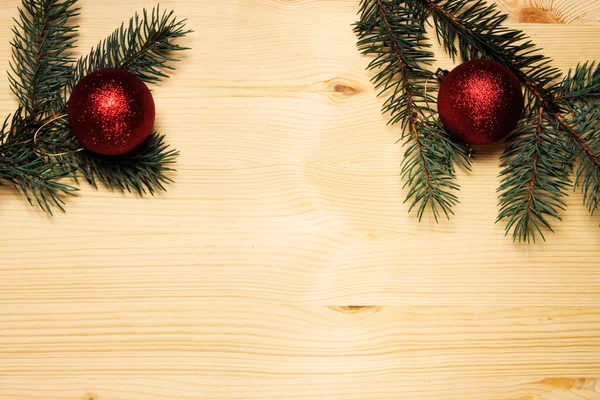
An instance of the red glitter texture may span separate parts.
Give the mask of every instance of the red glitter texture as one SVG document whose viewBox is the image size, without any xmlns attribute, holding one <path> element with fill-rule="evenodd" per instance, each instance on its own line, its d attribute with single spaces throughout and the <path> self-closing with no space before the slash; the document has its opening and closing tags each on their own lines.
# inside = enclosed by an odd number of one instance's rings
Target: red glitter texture
<svg viewBox="0 0 600 400">
<path fill-rule="evenodd" d="M 438 109 L 440 117 L 445 129 L 455 138 L 469 144 L 486 144 L 494 142 L 506 136 L 516 125 L 521 115 L 524 104 L 522 92 L 517 78 L 509 69 L 494 61 L 488 60 L 477 60 L 464 63 L 455 68 L 445 77 L 438 94 Z"/>
<path fill-rule="evenodd" d="M 155 108 L 152 96 L 146 85 L 137 76 L 122 69 L 100 69 L 86 76 L 76 85 L 71 94 L 68 104 L 68 115 L 69 123 L 75 135 L 84 147 L 94 152 L 105 155 L 120 155 L 130 152 L 140 145 L 149 135 L 153 127 L 155 115 Z"/>
</svg>

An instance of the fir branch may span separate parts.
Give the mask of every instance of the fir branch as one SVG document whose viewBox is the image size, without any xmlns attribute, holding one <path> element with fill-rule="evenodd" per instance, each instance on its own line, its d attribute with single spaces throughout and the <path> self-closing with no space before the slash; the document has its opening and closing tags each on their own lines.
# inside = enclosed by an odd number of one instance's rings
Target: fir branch
<svg viewBox="0 0 600 400">
<path fill-rule="evenodd" d="M 584 196 L 584 203 L 591 214 L 594 214 L 600 204 L 600 107 L 596 104 L 573 104 L 569 107 L 571 112 L 569 121 L 564 117 L 560 116 L 560 128 L 568 133 L 571 154 L 575 158 L 580 160 L 576 173 L 574 187 L 576 190 L 579 186 Z"/>
<path fill-rule="evenodd" d="M 500 211 L 496 222 L 507 219 L 506 235 L 514 228 L 513 238 L 519 241 L 535 241 L 537 231 L 545 241 L 541 226 L 553 232 L 547 217 L 563 220 L 558 212 L 565 209 L 566 205 L 562 199 L 571 183 L 569 177 L 573 167 L 573 160 L 564 136 L 559 133 L 555 115 L 536 102 L 530 102 L 528 107 L 533 111 L 527 111 L 512 135 L 507 139 L 509 143 L 501 157 L 501 166 L 505 168 L 500 172 L 501 184 L 498 189 Z"/>
<path fill-rule="evenodd" d="M 564 124 L 557 117 L 559 110 L 555 96 L 557 85 L 556 81 L 561 75 L 559 70 L 550 66 L 551 60 L 541 54 L 523 31 L 506 28 L 502 24 L 508 16 L 498 11 L 495 4 L 489 5 L 482 0 L 418 0 L 432 14 L 439 41 L 453 58 L 459 54 L 463 60 L 482 58 L 492 59 L 504 65 L 514 73 L 526 89 L 527 108 L 520 123 L 521 127 L 508 139 L 512 142 L 506 149 L 502 157 L 502 165 L 499 201 L 500 209 L 498 221 L 507 219 L 507 234 L 513 229 L 513 238 L 522 241 L 534 240 L 537 231 L 543 239 L 542 227 L 552 231 L 548 217 L 560 219 L 559 210 L 564 208 L 563 198 L 570 183 L 569 174 L 573 166 L 566 139 L 556 131 Z"/>
<path fill-rule="evenodd" d="M 561 75 L 560 71 L 550 65 L 551 60 L 540 52 L 523 31 L 515 29 L 510 29 L 502 25 L 508 16 L 498 10 L 496 4 L 488 4 L 483 0 L 417 0 L 425 10 L 429 11 L 433 17 L 438 39 L 453 60 L 459 53 L 463 61 L 481 58 L 492 59 L 504 65 L 512 71 L 519 79 L 536 101 L 542 101 L 546 112 L 553 110 L 552 103 L 552 91 L 555 87 L 555 82 Z M 454 42 L 458 42 L 458 51 Z"/>
<path fill-rule="evenodd" d="M 402 176 L 409 191 L 405 201 L 412 201 L 410 209 L 417 207 L 417 215 L 420 220 L 429 205 L 436 221 L 441 213 L 448 217 L 458 200 L 453 191 L 458 190 L 453 161 L 467 168 L 471 165 L 467 148 L 452 141 L 434 117 L 437 112 L 428 105 L 436 100 L 426 89 L 430 79 L 430 89 L 436 85 L 432 75 L 424 66 L 433 63 L 433 53 L 428 50 L 421 11 L 409 2 L 401 2 L 389 0 L 361 0 L 360 21 L 356 24 L 355 31 L 359 38 L 357 45 L 363 55 L 375 56 L 366 69 L 377 71 L 372 80 L 380 91 L 379 95 L 385 94 L 389 96 L 383 106 L 382 112 L 391 114 L 390 124 L 400 123 L 403 130 L 402 138 L 406 149 L 402 164 Z"/>
<path fill-rule="evenodd" d="M 595 62 L 587 62 L 577 66 L 574 71 L 570 70 L 566 77 L 562 81 L 558 92 L 556 98 L 558 102 L 571 106 L 578 104 L 595 105 L 600 98 L 600 64 L 595 64 Z"/>
<path fill-rule="evenodd" d="M 0 148 L 0 185 L 10 185 L 25 195 L 30 204 L 36 203 L 45 211 L 52 214 L 52 210 L 55 206 L 64 211 L 64 196 L 74 195 L 77 189 L 70 185 L 60 182 L 64 178 L 71 178 L 72 174 L 68 171 L 58 162 L 39 154 L 34 143 L 30 141 L 24 143 L 16 141 L 6 140 L 10 137 L 24 137 L 22 131 L 29 131 L 30 123 L 22 106 L 13 115 L 9 125 L 9 117 L 5 121 L 0 132 L 0 140 L 2 144 Z"/>
<path fill-rule="evenodd" d="M 178 60 L 173 53 L 188 49 L 172 42 L 176 39 L 184 37 L 192 31 L 185 29 L 185 20 L 178 20 L 174 15 L 174 11 L 162 12 L 157 6 L 149 13 L 144 9 L 141 16 L 137 14 L 129 20 L 128 28 L 124 24 L 98 45 L 88 55 L 77 62 L 72 80 L 67 85 L 70 91 L 84 75 L 101 68 L 125 68 L 148 83 L 154 83 L 169 76 L 164 71 L 175 69 L 170 63 Z M 173 170 L 167 166 L 172 164 L 179 152 L 169 149 L 164 143 L 164 137 L 153 133 L 140 147 L 129 154 L 117 157 L 102 157 L 87 151 L 78 152 L 73 150 L 73 143 L 66 139 L 64 142 L 66 155 L 61 157 L 63 163 L 81 173 L 90 184 L 96 187 L 99 182 L 111 190 L 132 191 L 142 195 L 164 190 L 164 185 L 172 181 L 166 175 Z M 72 137 L 68 125 L 64 123 L 62 130 L 66 137 Z"/>
<path fill-rule="evenodd" d="M 74 45 L 76 27 L 68 24 L 70 18 L 76 15 L 75 0 L 24 0 L 13 30 L 12 53 L 13 59 L 10 64 L 9 81 L 11 89 L 19 100 L 20 106 L 11 118 L 7 118 L 0 133 L 0 184 L 13 186 L 17 190 L 23 193 L 31 204 L 36 203 L 45 211 L 51 213 L 54 206 L 63 209 L 64 196 L 73 195 L 77 189 L 59 181 L 73 176 L 58 163 L 41 154 L 33 139 L 36 129 L 50 112 L 49 105 L 61 95 L 63 87 L 72 72 L 72 60 L 71 51 Z"/>
<path fill-rule="evenodd" d="M 582 188 L 587 208 L 593 213 L 600 203 L 600 68 L 593 63 L 580 65 L 558 84 L 561 72 L 550 65 L 551 60 L 543 55 L 522 31 L 503 27 L 507 16 L 483 0 L 403 0 L 399 1 L 365 0 L 361 3 L 361 21 L 357 25 L 362 53 L 377 56 L 369 66 L 385 71 L 375 76 L 375 81 L 392 94 L 383 109 L 392 113 L 392 123 L 402 121 L 411 141 L 404 158 L 403 173 L 416 204 L 423 198 L 428 199 L 421 190 L 431 182 L 430 176 L 450 171 L 449 176 L 453 177 L 453 169 L 446 162 L 452 150 L 444 149 L 444 139 L 434 140 L 436 134 L 443 135 L 442 129 L 435 126 L 435 114 L 428 112 L 429 94 L 424 92 L 423 78 L 429 74 L 424 68 L 432 59 L 421 52 L 420 42 L 424 39 L 424 25 L 428 16 L 432 15 L 438 41 L 453 59 L 459 56 L 463 61 L 482 58 L 494 60 L 508 67 L 519 79 L 525 90 L 526 108 L 518 127 L 509 138 L 509 143 L 502 157 L 501 184 L 499 188 L 499 220 L 507 220 L 507 235 L 511 230 L 516 241 L 534 241 L 538 235 L 544 238 L 543 230 L 552 230 L 550 219 L 561 219 L 559 212 L 565 208 L 566 189 L 571 184 L 569 177 L 576 159 L 581 159 L 573 186 Z M 441 171 L 430 172 L 427 155 L 436 154 Z M 438 153 L 429 149 L 436 144 L 440 149 Z M 448 208 L 454 203 L 451 196 Z M 455 187 L 443 187 L 449 191 Z"/>
<path fill-rule="evenodd" d="M 104 156 L 87 151 L 73 151 L 57 157 L 62 165 L 82 174 L 89 184 L 97 188 L 99 183 L 112 190 L 134 192 L 140 195 L 153 194 L 157 191 L 165 191 L 165 185 L 173 181 L 166 175 L 174 170 L 169 166 L 174 164 L 179 152 L 171 149 L 164 142 L 164 136 L 153 132 L 138 148 L 131 152 L 120 156 Z"/>
<path fill-rule="evenodd" d="M 188 49 L 172 42 L 192 32 L 185 29 L 185 20 L 176 19 L 173 11 L 163 12 L 157 6 L 149 13 L 144 9 L 141 16 L 137 14 L 131 18 L 127 28 L 124 24 L 112 34 L 96 46 L 88 55 L 77 62 L 74 74 L 66 86 L 69 92 L 82 77 L 98 69 L 105 68 L 125 68 L 148 83 L 154 83 L 169 76 L 163 71 L 175 69 L 170 63 L 177 60 L 172 53 Z M 168 166 L 173 163 L 179 153 L 164 144 L 164 137 L 154 134 L 132 153 L 117 157 L 105 157 L 86 151 L 77 151 L 79 145 L 74 139 L 67 122 L 62 120 L 55 123 L 54 131 L 59 133 L 48 149 L 48 153 L 67 153 L 60 156 L 61 163 L 69 170 L 79 172 L 94 188 L 100 183 L 112 190 L 135 192 L 140 195 L 149 194 L 165 190 L 164 185 L 172 181 L 167 174 L 174 170 Z M 66 94 L 58 108 L 60 113 L 64 113 L 66 105 Z"/>
<path fill-rule="evenodd" d="M 510 142 L 501 158 L 501 165 L 503 169 L 499 175 L 503 177 L 499 190 L 500 209 L 498 220 L 507 219 L 506 234 L 513 230 L 513 239 L 521 241 L 535 241 L 537 233 L 544 239 L 542 227 L 553 231 L 547 218 L 551 217 L 561 220 L 558 210 L 563 210 L 567 206 L 562 199 L 569 184 L 568 177 L 570 170 L 567 166 L 571 164 L 566 152 L 562 151 L 562 147 L 554 144 L 564 142 L 555 128 L 544 119 L 544 110 L 540 107 L 526 109 L 528 117 L 523 119 L 510 138 Z M 534 125 L 528 123 L 532 120 L 536 120 Z"/>
<path fill-rule="evenodd" d="M 141 17 L 136 14 L 131 20 L 127 28 L 123 25 L 74 66 L 69 51 L 73 45 L 75 28 L 67 25 L 67 20 L 77 9 L 71 8 L 77 0 L 23 0 L 23 11 L 15 29 L 15 38 L 13 42 L 14 64 L 10 82 L 22 105 L 9 124 L 8 119 L 0 133 L 0 184 L 9 184 L 22 191 L 31 202 L 37 202 L 43 210 L 50 212 L 56 206 L 62 209 L 64 195 L 72 195 L 76 189 L 61 182 L 63 178 L 77 179 L 78 172 L 93 186 L 102 184 L 112 189 L 147 194 L 162 190 L 172 180 L 167 176 L 178 153 L 165 145 L 163 136 L 152 134 L 140 147 L 128 154 L 116 157 L 104 157 L 81 149 L 64 118 L 68 96 L 73 87 L 83 76 L 97 69 L 108 67 L 126 68 L 147 82 L 155 82 L 168 76 L 164 70 L 174 69 L 170 62 L 176 61 L 172 53 L 186 49 L 171 41 L 187 34 L 184 20 L 177 20 L 172 12 L 161 12 L 157 6 L 149 14 L 145 9 Z"/>
<path fill-rule="evenodd" d="M 403 188 L 409 188 L 405 201 L 412 200 L 409 211 L 417 206 L 417 215 L 420 221 L 428 205 L 436 221 L 442 212 L 447 217 L 452 213 L 452 207 L 458 202 L 458 198 L 453 192 L 459 190 L 452 163 L 454 159 L 467 169 L 469 165 L 469 158 L 460 145 L 448 139 L 445 131 L 439 122 L 430 117 L 423 123 L 409 125 L 413 135 L 408 135 L 405 144 L 405 151 L 402 164 L 401 176 L 405 181 Z"/>
<path fill-rule="evenodd" d="M 19 18 L 15 20 L 16 25 L 13 29 L 12 54 L 13 60 L 10 64 L 9 82 L 12 91 L 18 98 L 27 116 L 33 120 L 43 117 L 48 111 L 47 107 L 48 103 L 54 101 L 61 93 L 65 83 L 70 77 L 74 60 L 71 55 L 71 51 L 74 46 L 75 39 L 74 35 L 77 28 L 68 24 L 70 18 L 76 15 L 78 9 L 74 7 L 76 0 L 29 0 L 23 2 L 19 12 Z"/>
<path fill-rule="evenodd" d="M 0 159 L 0 180 L 1 184 L 9 183 L 26 197 L 31 205 L 35 203 L 44 211 L 52 215 L 52 210 L 56 207 L 64 212 L 64 196 L 72 196 L 78 189 L 70 185 L 61 182 L 59 180 L 72 177 L 56 162 L 47 160 L 28 147 L 21 147 L 10 153 L 2 153 L 2 159 Z"/>
<path fill-rule="evenodd" d="M 137 13 L 130 20 L 128 25 L 123 24 L 95 48 L 88 55 L 77 62 L 74 74 L 68 84 L 69 91 L 86 75 L 98 69 L 105 68 L 123 68 L 135 74 L 146 82 L 153 83 L 167 77 L 165 71 L 174 69 L 171 63 L 179 60 L 172 53 L 189 49 L 172 42 L 176 39 L 184 37 L 192 31 L 185 28 L 185 20 L 178 20 L 174 15 L 174 11 L 164 12 L 157 6 L 149 13 L 144 8 L 141 18 Z"/>
<path fill-rule="evenodd" d="M 580 187 L 584 197 L 584 203 L 592 215 L 597 209 L 600 203 L 600 105 L 598 101 L 600 97 L 600 66 L 591 61 L 577 66 L 574 71 L 570 71 L 562 81 L 556 97 L 558 104 L 566 113 L 557 117 L 560 129 L 568 135 L 568 140 L 572 157 L 580 160 L 575 176 L 574 189 Z"/>
</svg>

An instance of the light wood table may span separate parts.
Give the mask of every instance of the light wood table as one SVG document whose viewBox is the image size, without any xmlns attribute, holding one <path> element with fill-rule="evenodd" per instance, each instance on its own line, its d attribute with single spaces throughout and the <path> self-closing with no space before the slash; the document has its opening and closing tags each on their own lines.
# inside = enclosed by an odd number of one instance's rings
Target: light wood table
<svg viewBox="0 0 600 400">
<path fill-rule="evenodd" d="M 181 43 L 192 47 L 170 80 L 154 87 L 158 128 L 181 153 L 169 192 L 147 200 L 82 186 L 81 195 L 67 203 L 67 213 L 48 217 L 10 190 L 0 189 L 0 400 L 322 399 L 549 400 L 600 400 L 600 217 L 590 217 L 578 192 L 568 196 L 569 207 L 544 244 L 514 244 L 495 220 L 497 213 L 498 159 L 503 144 L 481 148 L 472 173 L 459 176 L 461 202 L 450 221 L 418 223 L 407 211 L 399 173 L 401 152 L 398 127 L 387 127 L 366 68 L 368 59 L 359 55 L 351 25 L 357 18 L 358 0 L 164 0 L 160 5 L 188 18 L 194 33 Z M 502 0 L 499 5 L 511 14 L 510 25 L 524 29 L 564 71 L 582 61 L 600 58 L 600 2 L 596 0 Z M 82 0 L 80 48 L 86 51 L 143 6 L 152 7 L 154 3 L 139 0 L 105 1 Z M 8 69 L 10 32 L 18 1 L 0 1 L 0 71 Z M 0 79 L 0 116 L 10 113 L 16 105 L 5 78 Z M 450 68 L 453 64 L 435 47 L 440 67 Z"/>
</svg>

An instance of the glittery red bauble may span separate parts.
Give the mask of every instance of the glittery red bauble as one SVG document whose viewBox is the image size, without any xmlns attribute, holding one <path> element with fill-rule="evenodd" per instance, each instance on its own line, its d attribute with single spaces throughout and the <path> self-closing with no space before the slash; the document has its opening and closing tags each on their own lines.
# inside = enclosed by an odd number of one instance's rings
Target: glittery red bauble
<svg viewBox="0 0 600 400">
<path fill-rule="evenodd" d="M 105 155 L 118 155 L 128 153 L 140 145 L 149 135 L 153 127 L 155 115 L 155 107 L 151 93 L 143 81 L 133 74 L 122 69 L 100 69 L 84 77 L 74 88 L 68 102 L 68 118 L 72 131 L 85 148 L 97 153 Z"/>
<path fill-rule="evenodd" d="M 510 70 L 499 63 L 489 60 L 475 60 L 461 64 L 451 71 L 444 79 L 440 87 L 438 95 L 438 107 L 439 115 L 444 127 L 452 136 L 461 141 L 470 144 L 486 144 L 494 142 L 506 136 L 516 125 L 521 115 L 524 105 L 523 97 L 519 81 Z"/>
</svg>

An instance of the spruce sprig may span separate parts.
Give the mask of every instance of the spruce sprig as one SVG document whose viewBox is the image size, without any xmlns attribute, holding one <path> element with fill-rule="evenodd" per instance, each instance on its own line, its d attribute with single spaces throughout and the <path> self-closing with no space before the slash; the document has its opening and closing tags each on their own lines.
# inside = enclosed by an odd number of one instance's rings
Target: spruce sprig
<svg viewBox="0 0 600 400">
<path fill-rule="evenodd" d="M 574 105 L 570 107 L 572 114 L 569 125 L 573 131 L 569 137 L 570 149 L 575 158 L 580 160 L 575 176 L 574 184 L 575 189 L 580 188 L 584 196 L 584 202 L 590 213 L 594 214 L 600 204 L 600 108 L 597 103 L 593 105 Z"/>
<path fill-rule="evenodd" d="M 519 79 L 525 90 L 526 106 L 520 123 L 508 139 L 509 143 L 501 159 L 501 184 L 499 188 L 499 220 L 506 220 L 506 234 L 512 231 L 515 241 L 534 241 L 538 236 L 544 239 L 544 230 L 552 231 L 550 219 L 561 219 L 560 213 L 566 206 L 564 199 L 571 184 L 570 175 L 577 160 L 581 161 L 575 175 L 574 186 L 582 190 L 587 208 L 592 214 L 600 204 L 600 67 L 588 62 L 580 65 L 560 81 L 562 73 L 551 65 L 551 60 L 540 52 L 524 32 L 503 26 L 508 16 L 483 0 L 399 0 L 388 2 L 374 0 L 363 2 L 369 4 L 388 4 L 388 8 L 403 9 L 397 24 L 391 26 L 392 34 L 401 35 L 415 26 L 425 26 L 431 15 L 437 39 L 452 58 L 460 57 L 464 61 L 483 58 L 497 61 L 509 68 Z M 404 54 L 409 77 L 413 69 L 423 76 L 428 73 L 429 59 L 413 57 L 409 52 Z M 377 42 L 366 43 L 360 49 L 364 54 L 395 53 L 389 45 L 379 46 Z M 379 27 L 362 12 L 359 25 L 371 21 L 372 30 Z M 398 73 L 388 65 L 381 64 L 393 74 Z M 415 157 L 407 157 L 411 163 Z"/>
<path fill-rule="evenodd" d="M 585 63 L 559 83 L 560 71 L 550 65 L 551 59 L 542 55 L 523 31 L 507 28 L 501 25 L 508 16 L 498 11 L 495 4 L 487 5 L 481 0 L 421 0 L 430 9 L 447 50 L 449 46 L 448 40 L 456 38 L 461 48 L 461 57 L 465 60 L 475 58 L 490 58 L 502 63 L 515 73 L 525 89 L 528 106 L 521 122 L 521 127 L 534 127 L 534 129 L 517 129 L 511 137 L 513 143 L 507 147 L 502 157 L 502 164 L 505 168 L 501 172 L 502 182 L 499 188 L 500 210 L 498 220 L 507 219 L 507 234 L 512 228 L 514 238 L 520 241 L 534 241 L 538 232 L 543 239 L 542 226 L 552 232 L 552 228 L 546 217 L 562 220 L 558 212 L 566 206 L 562 199 L 571 183 L 569 177 L 577 158 L 582 161 L 576 175 L 575 188 L 580 181 L 588 209 L 593 213 L 597 207 L 600 169 L 598 148 L 594 146 L 597 135 L 598 114 L 581 107 L 581 102 L 595 103 L 599 97 L 600 87 L 600 72 L 593 64 Z M 535 146 L 521 146 L 523 141 L 535 142 Z M 517 175 L 514 171 L 530 171 L 524 175 Z"/>
<path fill-rule="evenodd" d="M 563 199 L 570 184 L 569 178 L 572 162 L 565 150 L 565 143 L 555 126 L 544 117 L 544 108 L 530 104 L 524 111 L 524 117 L 508 139 L 509 143 L 501 157 L 501 164 L 503 168 L 499 174 L 503 178 L 498 189 L 500 204 L 498 220 L 507 220 L 506 233 L 512 230 L 514 239 L 520 241 L 534 241 L 538 234 L 544 239 L 543 228 L 552 231 L 548 216 L 561 220 L 559 213 L 567 207 Z"/>
<path fill-rule="evenodd" d="M 574 71 L 570 71 L 561 83 L 557 96 L 557 101 L 568 106 L 583 105 L 599 106 L 598 102 L 600 99 L 600 65 L 593 62 L 586 62 L 577 66 Z"/>
<path fill-rule="evenodd" d="M 562 82 L 556 98 L 558 105 L 564 109 L 565 113 L 559 116 L 559 126 L 562 131 L 567 133 L 567 137 L 569 148 L 574 159 L 580 160 L 575 176 L 574 185 L 575 189 L 580 188 L 584 196 L 584 202 L 590 213 L 594 214 L 600 204 L 600 102 L 600 66 L 593 63 L 587 62 L 577 66 L 574 71 L 570 71 Z"/>
<path fill-rule="evenodd" d="M 99 183 L 111 189 L 123 192 L 133 192 L 139 195 L 153 194 L 157 191 L 165 191 L 165 185 L 174 181 L 166 174 L 175 170 L 169 166 L 174 164 L 179 152 L 171 149 L 164 141 L 164 136 L 153 132 L 140 146 L 132 152 L 118 156 L 104 156 L 87 151 L 75 152 L 59 157 L 60 163 L 77 171 L 93 186 L 97 188 Z"/>
<path fill-rule="evenodd" d="M 31 132 L 31 122 L 22 106 L 11 117 L 7 117 L 0 130 L 0 186 L 10 185 L 23 194 L 31 204 L 37 204 L 43 210 L 51 214 L 54 207 L 64 210 L 64 196 L 73 196 L 78 189 L 71 185 L 64 183 L 64 179 L 73 177 L 70 171 L 66 170 L 59 162 L 40 156 L 30 139 L 25 136 L 23 132 Z"/>
<path fill-rule="evenodd" d="M 101 68 L 113 67 L 127 69 L 151 84 L 167 77 L 166 70 L 173 69 L 174 53 L 187 49 L 172 42 L 190 33 L 185 28 L 185 20 L 176 20 L 173 11 L 165 12 L 156 7 L 132 18 L 128 25 L 123 25 L 76 64 L 70 52 L 74 46 L 76 27 L 69 24 L 70 18 L 77 14 L 76 0 L 23 0 L 14 31 L 13 56 L 9 78 L 11 87 L 20 101 L 20 106 L 11 119 L 7 119 L 0 133 L 0 185 L 11 185 L 24 194 L 30 202 L 39 204 L 44 211 L 51 212 L 55 206 L 63 210 L 64 195 L 73 195 L 77 189 L 63 181 L 66 177 L 76 181 L 79 174 L 95 187 L 100 183 L 111 189 L 147 194 L 162 190 L 171 180 L 168 176 L 178 152 L 168 148 L 164 141 L 164 136 L 154 133 L 139 147 L 127 155 L 116 157 L 103 157 L 81 149 L 64 117 L 69 94 L 76 83 L 87 74 Z"/>
<path fill-rule="evenodd" d="M 25 113 L 30 120 L 39 120 L 49 111 L 47 105 L 61 95 L 66 82 L 70 79 L 74 60 L 72 53 L 74 46 L 77 27 L 69 24 L 69 20 L 76 15 L 79 9 L 74 7 L 77 0 L 31 0 L 23 2 L 13 29 L 14 38 L 11 43 L 13 60 L 10 64 L 11 71 L 8 76 L 11 89 L 18 99 Z"/>
<path fill-rule="evenodd" d="M 73 195 L 77 189 L 65 183 L 63 178 L 73 178 L 72 172 L 67 170 L 57 161 L 41 155 L 38 147 L 34 141 L 34 135 L 38 128 L 43 125 L 52 111 L 52 104 L 62 93 L 65 82 L 70 78 L 73 60 L 71 53 L 74 46 L 74 37 L 77 27 L 69 24 L 70 18 L 77 15 L 76 0 L 25 0 L 13 27 L 14 38 L 12 42 L 12 59 L 8 76 L 11 89 L 21 103 L 12 117 L 7 117 L 0 131 L 0 185 L 10 185 L 23 194 L 31 204 L 37 203 L 44 211 L 51 213 L 53 208 L 57 207 L 63 209 L 64 195 Z M 44 141 L 50 145 L 55 142 L 55 137 L 49 136 Z"/>
<path fill-rule="evenodd" d="M 556 85 L 556 81 L 561 75 L 560 70 L 551 66 L 551 59 L 543 55 L 523 31 L 509 28 L 503 25 L 508 16 L 499 11 L 496 4 L 489 4 L 483 0 L 416 0 L 422 8 L 432 16 L 438 39 L 448 53 L 454 60 L 459 54 L 462 61 L 483 58 L 494 60 L 506 66 L 517 76 L 534 100 L 542 100 L 550 103 L 552 97 L 551 93 Z"/>
<path fill-rule="evenodd" d="M 556 81 L 561 75 L 560 71 L 550 65 L 551 60 L 542 54 L 522 31 L 508 28 L 502 25 L 508 16 L 498 11 L 495 4 L 488 4 L 482 0 L 420 0 L 422 5 L 432 14 L 439 42 L 453 58 L 460 54 L 462 61 L 483 58 L 498 61 L 510 69 L 525 87 L 527 106 L 519 126 L 511 136 L 511 144 L 506 148 L 501 160 L 502 170 L 500 174 L 502 180 L 499 190 L 499 210 L 498 221 L 507 219 L 506 232 L 512 231 L 516 241 L 535 241 L 537 235 L 544 239 L 542 227 L 552 231 L 548 218 L 561 219 L 559 212 L 566 207 L 563 198 L 570 183 L 569 178 L 572 162 L 567 155 L 566 141 L 558 134 L 554 117 L 557 110 L 553 94 L 556 89 Z M 457 41 L 458 49 L 454 46 Z"/>
<path fill-rule="evenodd" d="M 132 17 L 127 25 L 123 24 L 93 49 L 88 55 L 77 62 L 73 76 L 68 85 L 69 90 L 86 75 L 100 68 L 123 68 L 135 74 L 147 83 L 154 83 L 168 76 L 164 70 L 174 70 L 172 63 L 178 61 L 174 54 L 189 48 L 181 46 L 174 41 L 192 32 L 184 27 L 187 20 L 179 20 L 174 15 L 174 11 L 161 11 L 159 5 L 149 12 L 144 8 L 141 15 L 137 13 Z"/>
<path fill-rule="evenodd" d="M 409 210 L 416 207 L 419 220 L 424 214 L 426 209 L 430 208 L 435 219 L 444 214 L 447 218 L 452 212 L 452 207 L 459 201 L 454 192 L 459 189 L 456 179 L 454 163 L 469 169 L 470 161 L 467 147 L 453 141 L 446 133 L 436 119 L 436 110 L 429 106 L 436 101 L 430 92 L 434 92 L 437 83 L 434 77 L 425 67 L 435 61 L 426 39 L 422 16 L 413 3 L 388 0 L 361 0 L 360 20 L 354 27 L 359 39 L 357 45 L 362 54 L 375 57 L 366 68 L 377 71 L 372 81 L 380 90 L 379 94 L 388 96 L 381 111 L 390 115 L 389 124 L 400 124 L 403 131 L 400 140 L 404 141 L 405 152 L 400 172 L 409 190 L 405 201 L 411 202 Z"/>
<path fill-rule="evenodd" d="M 185 29 L 185 20 L 178 20 L 172 11 L 162 11 L 157 7 L 148 12 L 145 8 L 140 16 L 137 12 L 127 25 L 123 24 L 99 44 L 86 56 L 78 60 L 71 79 L 67 85 L 69 91 L 82 78 L 93 71 L 103 68 L 123 68 L 135 74 L 147 83 L 155 83 L 168 77 L 165 70 L 174 70 L 173 63 L 180 60 L 173 55 L 189 48 L 178 45 L 174 41 L 185 36 L 192 31 Z M 118 157 L 103 157 L 88 151 L 74 152 L 73 147 L 77 145 L 68 125 L 61 121 L 66 155 L 61 157 L 63 164 L 72 168 L 80 174 L 94 187 L 99 183 L 112 190 L 135 192 L 141 195 L 165 190 L 164 185 L 173 181 L 166 175 L 173 171 L 172 165 L 179 152 L 171 149 L 165 144 L 163 135 L 154 133 L 139 147 L 129 154 Z M 59 148 L 53 151 L 60 152 Z"/>
</svg>

